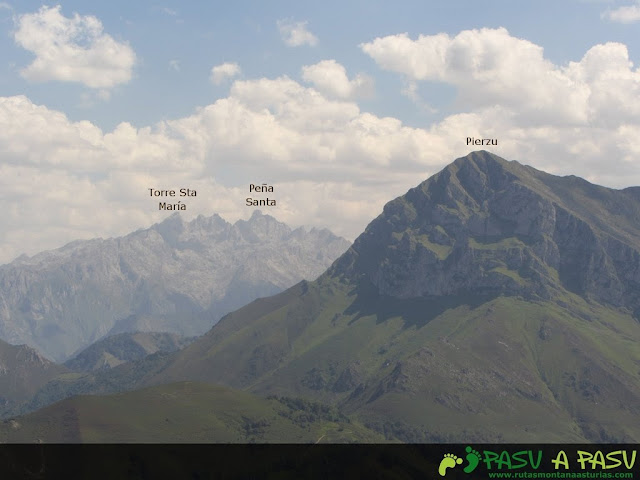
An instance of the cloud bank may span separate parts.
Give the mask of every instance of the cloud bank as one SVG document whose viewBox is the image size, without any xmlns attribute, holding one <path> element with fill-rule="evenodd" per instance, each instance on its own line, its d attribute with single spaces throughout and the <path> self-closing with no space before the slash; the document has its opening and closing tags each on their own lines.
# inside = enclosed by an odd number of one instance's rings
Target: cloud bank
<svg viewBox="0 0 640 480">
<path fill-rule="evenodd" d="M 352 240 L 381 210 L 385 202 L 403 193 L 475 147 L 466 146 L 466 136 L 499 139 L 492 152 L 557 174 L 578 174 L 593 182 L 615 187 L 640 185 L 640 143 L 640 73 L 631 64 L 625 44 L 611 43 L 592 46 L 581 59 L 558 66 L 546 59 L 540 46 L 512 36 L 504 29 L 464 31 L 452 37 L 446 35 L 422 36 L 414 40 L 403 34 L 374 39 L 360 47 L 382 68 L 393 71 L 414 82 L 437 81 L 454 85 L 458 89 L 457 112 L 423 128 L 410 127 L 397 118 L 379 116 L 363 111 L 355 100 L 358 76 L 349 79 L 345 68 L 330 59 L 302 69 L 305 84 L 286 76 L 233 81 L 227 96 L 195 110 L 191 115 L 138 129 L 124 122 L 108 133 L 87 121 L 72 122 L 62 113 L 34 103 L 25 96 L 0 97 L 0 198 L 5 206 L 0 222 L 0 262 L 6 262 L 24 252 L 30 254 L 78 238 L 119 235 L 166 218 L 168 211 L 158 211 L 157 200 L 148 196 L 148 188 L 195 188 L 199 196 L 188 200 L 187 216 L 218 213 L 230 221 L 248 217 L 254 209 L 245 206 L 249 183 L 268 183 L 274 186 L 278 207 L 265 211 L 290 224 L 326 226 Z"/>
<path fill-rule="evenodd" d="M 633 70 L 626 46 L 614 42 L 593 46 L 580 61 L 559 67 L 543 57 L 543 48 L 528 41 L 511 36 L 505 28 L 463 31 L 453 38 L 446 34 L 420 36 L 414 41 L 405 34 L 382 37 L 361 45 L 362 50 L 372 58 L 381 68 L 402 74 L 411 81 L 438 81 L 457 87 L 459 107 L 475 111 L 497 105 L 509 110 L 520 125 L 593 125 L 608 127 L 635 120 L 640 113 L 640 74 L 638 69 Z"/>
</svg>

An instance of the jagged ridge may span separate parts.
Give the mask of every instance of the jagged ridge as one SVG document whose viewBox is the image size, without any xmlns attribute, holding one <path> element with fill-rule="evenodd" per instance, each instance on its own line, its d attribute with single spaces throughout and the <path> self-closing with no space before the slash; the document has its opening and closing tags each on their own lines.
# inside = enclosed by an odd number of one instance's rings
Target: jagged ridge
<svg viewBox="0 0 640 480">
<path fill-rule="evenodd" d="M 119 238 L 73 242 L 59 249 L 42 253 L 30 258 L 22 257 L 11 263 L 0 267 L 0 337 L 11 343 L 23 343 L 33 346 L 45 355 L 57 361 L 65 360 L 90 344 L 107 335 L 137 330 L 166 331 L 188 336 L 203 334 L 224 314 L 258 297 L 274 294 L 304 278 L 312 279 L 321 273 L 349 246 L 348 242 L 326 230 L 292 229 L 257 210 L 250 220 L 230 224 L 217 215 L 208 218 L 201 216 L 187 223 L 177 214 L 156 225 Z"/>
</svg>

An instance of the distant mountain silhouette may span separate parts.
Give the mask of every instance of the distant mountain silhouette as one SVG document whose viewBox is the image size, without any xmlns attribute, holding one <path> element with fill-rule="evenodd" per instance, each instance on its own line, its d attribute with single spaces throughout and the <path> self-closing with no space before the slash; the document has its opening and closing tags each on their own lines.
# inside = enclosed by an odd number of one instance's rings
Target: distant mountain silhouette
<svg viewBox="0 0 640 480">
<path fill-rule="evenodd" d="M 350 246 L 348 242 L 326 230 L 300 228 L 293 230 L 269 216 L 256 211 L 250 220 L 229 224 L 217 215 L 208 218 L 201 216 L 187 223 L 176 213 L 161 223 L 119 238 L 73 242 L 59 249 L 41 253 L 31 258 L 23 256 L 11 263 L 0 267 L 0 338 L 13 344 L 27 343 L 55 361 L 64 361 L 104 336 L 138 330 L 171 332 L 184 336 L 198 335 L 207 331 L 222 315 L 239 307 L 258 297 L 272 295 L 304 279 L 314 279 Z"/>
</svg>

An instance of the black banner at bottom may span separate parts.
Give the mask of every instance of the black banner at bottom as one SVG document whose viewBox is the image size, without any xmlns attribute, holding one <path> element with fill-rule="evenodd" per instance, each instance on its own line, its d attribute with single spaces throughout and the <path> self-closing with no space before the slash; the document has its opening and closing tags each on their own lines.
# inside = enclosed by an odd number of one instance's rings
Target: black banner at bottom
<svg viewBox="0 0 640 480">
<path fill-rule="evenodd" d="M 115 445 L 93 444 L 76 445 L 38 444 L 28 445 L 2 444 L 0 448 L 0 479 L 199 479 L 445 479 L 449 480 L 505 478 L 598 479 L 640 479 L 640 444 L 451 444 L 319 445 L 257 444 L 248 445 L 192 444 L 121 444 Z"/>
</svg>

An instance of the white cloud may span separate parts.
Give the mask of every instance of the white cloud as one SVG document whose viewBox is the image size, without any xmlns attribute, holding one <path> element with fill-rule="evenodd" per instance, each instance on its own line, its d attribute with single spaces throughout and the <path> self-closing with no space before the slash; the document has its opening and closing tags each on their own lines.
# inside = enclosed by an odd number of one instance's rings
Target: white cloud
<svg viewBox="0 0 640 480">
<path fill-rule="evenodd" d="M 40 82 L 52 80 L 81 83 L 90 88 L 105 89 L 130 81 L 133 67 L 136 61 L 136 55 L 128 44 L 116 41 L 109 35 L 103 32 L 103 26 L 99 19 L 94 16 L 81 16 L 76 13 L 72 18 L 63 17 L 60 5 L 53 7 L 42 6 L 36 13 L 24 14 L 17 17 L 14 39 L 18 45 L 35 54 L 36 58 L 32 63 L 21 71 L 22 76 L 29 81 Z"/>
<path fill-rule="evenodd" d="M 169 61 L 169 67 L 173 70 L 177 72 L 180 72 L 180 61 L 176 59 L 173 59 Z"/>
<path fill-rule="evenodd" d="M 613 10 L 607 10 L 601 14 L 601 18 L 609 20 L 615 22 L 627 24 L 634 23 L 640 21 L 640 2 L 634 5 L 624 6 L 618 8 Z"/>
<path fill-rule="evenodd" d="M 224 81 L 240 74 L 241 70 L 237 63 L 231 63 L 227 62 L 213 67 L 211 71 L 211 75 L 210 79 L 216 86 L 224 82 Z"/>
<path fill-rule="evenodd" d="M 625 45 L 614 43 L 593 46 L 581 59 L 559 67 L 538 56 L 539 47 L 506 39 L 503 58 L 494 59 L 493 66 L 476 64 L 466 70 L 477 78 L 478 95 L 493 92 L 483 79 L 497 77 L 496 71 L 508 73 L 506 62 L 524 71 L 516 56 L 529 50 L 530 72 L 511 72 L 517 79 L 538 78 L 540 91 L 555 91 L 568 81 L 589 94 L 579 104 L 581 115 L 569 116 L 562 101 L 554 109 L 549 105 L 539 116 L 527 119 L 519 109 L 530 101 L 516 97 L 523 90 L 514 77 L 500 80 L 505 89 L 495 101 L 487 103 L 480 99 L 459 104 L 456 113 L 424 128 L 409 127 L 396 118 L 378 116 L 362 111 L 354 101 L 342 99 L 335 92 L 326 96 L 316 85 L 312 88 L 287 77 L 235 80 L 227 97 L 194 111 L 191 115 L 139 129 L 125 122 L 106 133 L 88 121 L 72 122 L 64 114 L 33 103 L 24 96 L 0 98 L 0 200 L 4 206 L 0 222 L 0 263 L 25 252 L 29 254 L 79 238 L 120 235 L 167 217 L 157 209 L 157 202 L 148 196 L 147 188 L 195 188 L 199 195 L 188 203 L 187 216 L 218 213 L 230 221 L 248 217 L 253 209 L 245 206 L 249 183 L 272 183 L 279 206 L 267 212 L 288 223 L 331 227 L 336 233 L 353 238 L 380 212 L 385 202 L 407 191 L 455 159 L 478 147 L 466 146 L 466 137 L 497 138 L 495 153 L 560 175 L 575 174 L 614 188 L 640 184 L 638 164 L 640 128 L 640 78 L 631 65 Z M 444 43 L 444 60 L 436 73 L 462 90 L 471 88 L 456 76 L 464 69 L 448 59 L 451 46 Z M 433 74 L 416 65 L 397 56 L 387 60 L 403 67 L 408 80 L 419 82 Z M 456 56 L 471 50 L 481 62 L 483 47 L 470 42 L 457 49 Z M 326 91 L 344 83 L 332 81 Z M 531 86 L 531 95 L 541 95 Z"/>
<path fill-rule="evenodd" d="M 5 2 L 0 2 L 0 10 L 3 9 L 4 9 L 8 10 L 13 11 L 13 7 L 9 4 Z"/>
<path fill-rule="evenodd" d="M 357 74 L 351 81 L 347 76 L 345 67 L 333 60 L 324 60 L 316 64 L 302 67 L 302 78 L 306 81 L 314 85 L 320 91 L 330 96 L 346 99 L 347 98 L 369 96 L 373 93 L 373 78 L 363 74 Z"/>
<path fill-rule="evenodd" d="M 287 46 L 294 47 L 306 45 L 315 46 L 318 42 L 318 38 L 307 29 L 308 21 L 300 21 L 296 22 L 289 19 L 285 19 L 283 20 L 278 20 L 277 25 L 282 39 Z"/>
<path fill-rule="evenodd" d="M 514 115 L 514 122 L 524 125 L 563 124 L 583 125 L 610 122 L 623 122 L 640 113 L 640 73 L 632 68 L 626 46 L 616 43 L 597 45 L 588 51 L 580 62 L 572 62 L 566 66 L 558 66 L 543 57 L 543 48 L 531 42 L 511 36 L 505 28 L 461 31 L 455 38 L 445 34 L 420 36 L 414 41 L 405 34 L 387 36 L 361 45 L 362 50 L 373 58 L 383 69 L 401 73 L 411 82 L 426 81 L 439 81 L 456 86 L 458 90 L 458 107 L 471 110 L 500 105 L 509 109 Z M 614 117 L 607 113 L 615 110 Z"/>
</svg>

